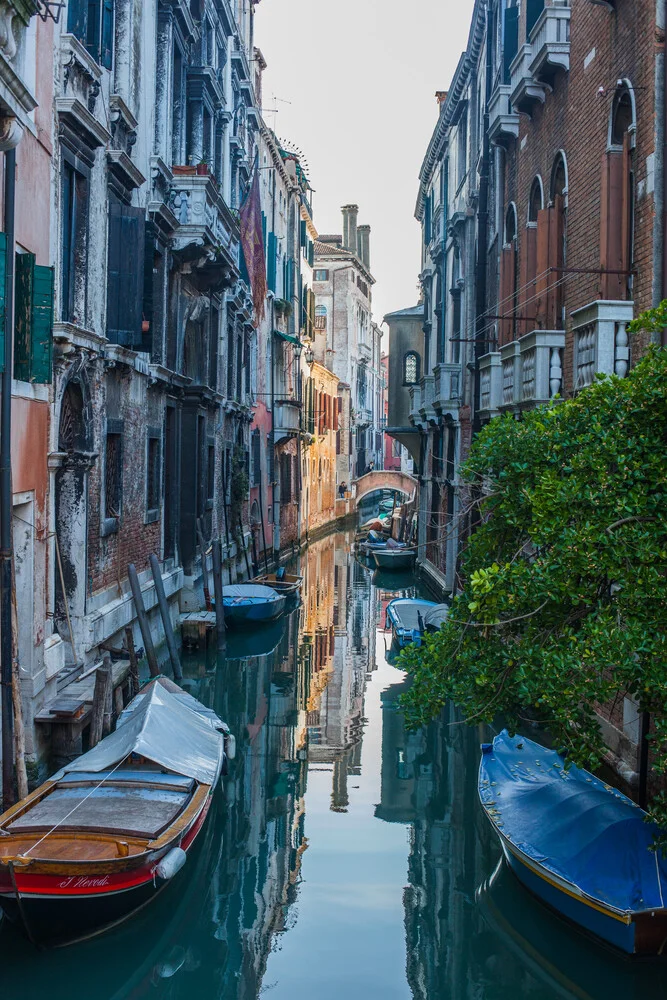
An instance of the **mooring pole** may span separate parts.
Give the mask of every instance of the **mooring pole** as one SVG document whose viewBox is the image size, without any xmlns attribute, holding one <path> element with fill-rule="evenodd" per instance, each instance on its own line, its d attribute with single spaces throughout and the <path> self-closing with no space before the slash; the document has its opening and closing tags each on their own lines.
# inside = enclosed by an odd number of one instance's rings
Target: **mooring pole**
<svg viewBox="0 0 667 1000">
<path fill-rule="evenodd" d="M 1 380 L 0 429 L 0 675 L 2 730 L 2 793 L 4 810 L 14 804 L 14 725 L 13 702 L 12 571 L 12 488 L 11 465 L 11 426 L 13 347 L 13 323 L 15 230 L 15 191 L 16 157 L 15 148 L 5 151 L 4 225 L 6 238 L 5 308 L 4 323 L 4 367 Z"/>
<path fill-rule="evenodd" d="M 128 564 L 128 576 L 133 596 L 140 629 L 151 676 L 156 677 L 160 673 L 151 634 L 147 616 L 136 569 L 135 564 Z"/>
<path fill-rule="evenodd" d="M 182 680 L 182 670 L 177 648 L 163 582 L 160 565 L 156 555 L 152 553 L 149 558 L 161 616 L 174 677 L 178 681 Z"/>
<path fill-rule="evenodd" d="M 222 543 L 216 532 L 212 542 L 213 579 L 215 602 L 216 625 L 217 637 L 217 646 L 218 652 L 225 652 L 226 648 L 226 629 L 224 611 L 222 573 Z"/>
</svg>

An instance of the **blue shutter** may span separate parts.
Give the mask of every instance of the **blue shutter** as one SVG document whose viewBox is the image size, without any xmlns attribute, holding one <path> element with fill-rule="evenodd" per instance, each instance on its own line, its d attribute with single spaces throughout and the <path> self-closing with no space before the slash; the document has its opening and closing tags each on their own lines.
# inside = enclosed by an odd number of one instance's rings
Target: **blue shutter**
<svg viewBox="0 0 667 1000">
<path fill-rule="evenodd" d="M 508 85 L 510 81 L 510 66 L 517 54 L 518 50 L 519 7 L 509 7 L 504 12 L 503 66 L 503 82 Z"/>
<path fill-rule="evenodd" d="M 527 0 L 526 7 L 526 41 L 529 41 L 531 33 L 541 14 L 544 9 L 544 0 Z"/>
<path fill-rule="evenodd" d="M 267 250 L 268 257 L 267 264 L 267 285 L 269 290 L 275 293 L 277 282 L 277 242 L 274 233 L 272 232 L 268 233 Z"/>
<path fill-rule="evenodd" d="M 142 337 L 141 328 L 144 282 L 145 209 L 131 207 L 114 200 L 109 202 L 109 231 L 107 285 L 107 336 L 112 342 L 141 349 Z"/>
<path fill-rule="evenodd" d="M 307 239 L 307 228 L 305 220 L 300 220 L 300 246 L 305 248 Z"/>
<path fill-rule="evenodd" d="M 101 0 L 101 30 L 100 53 L 100 61 L 103 67 L 110 69 L 112 68 L 114 24 L 114 0 Z"/>
</svg>

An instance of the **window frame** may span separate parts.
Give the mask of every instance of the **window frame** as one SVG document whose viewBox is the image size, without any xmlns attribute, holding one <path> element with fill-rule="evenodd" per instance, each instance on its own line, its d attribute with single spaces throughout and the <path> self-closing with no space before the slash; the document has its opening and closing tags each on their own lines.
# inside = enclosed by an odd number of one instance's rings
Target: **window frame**
<svg viewBox="0 0 667 1000">
<path fill-rule="evenodd" d="M 146 484 L 145 511 L 144 524 L 153 523 L 159 520 L 162 503 L 162 435 L 160 428 L 148 426 L 146 437 L 146 474 L 145 478 Z M 157 461 L 156 468 L 153 468 L 151 458 L 151 445 L 155 445 L 157 449 Z M 152 497 L 151 485 L 153 485 L 156 492 Z M 151 505 L 151 499 L 157 499 L 157 504 Z M 152 476 L 154 472 L 154 483 L 152 484 Z"/>
<path fill-rule="evenodd" d="M 104 537 L 118 532 L 123 514 L 123 462 L 124 440 L 124 420 L 107 418 L 104 443 L 104 460 L 102 486 L 100 493 L 102 512 L 100 523 L 100 534 Z M 110 514 L 108 509 L 109 437 L 118 437 L 118 451 L 117 455 L 118 471 L 118 513 Z"/>
<path fill-rule="evenodd" d="M 403 385 L 408 387 L 419 384 L 421 371 L 421 360 L 418 352 L 414 350 L 405 351 L 403 358 Z M 409 358 L 410 360 L 415 359 L 415 378 L 412 380 L 408 380 L 407 375 L 407 367 Z"/>
</svg>

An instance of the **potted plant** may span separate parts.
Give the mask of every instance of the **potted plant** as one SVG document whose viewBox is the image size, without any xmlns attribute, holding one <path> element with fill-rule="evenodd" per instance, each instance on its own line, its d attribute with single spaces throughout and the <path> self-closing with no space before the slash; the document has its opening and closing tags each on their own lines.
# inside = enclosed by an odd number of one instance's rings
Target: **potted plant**
<svg viewBox="0 0 667 1000">
<path fill-rule="evenodd" d="M 207 161 L 203 159 L 196 165 L 196 174 L 200 176 L 204 176 L 208 175 L 209 170 Z"/>
<path fill-rule="evenodd" d="M 194 165 L 173 165 L 171 169 L 172 169 L 172 173 L 176 176 L 181 176 L 186 175 L 190 176 L 195 175 L 196 169 Z"/>
</svg>

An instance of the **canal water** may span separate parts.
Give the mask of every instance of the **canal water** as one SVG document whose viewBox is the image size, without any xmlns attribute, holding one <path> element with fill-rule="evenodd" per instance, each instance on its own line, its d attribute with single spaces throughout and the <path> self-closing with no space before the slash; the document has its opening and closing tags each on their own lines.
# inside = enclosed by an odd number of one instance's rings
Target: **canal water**
<svg viewBox="0 0 667 1000">
<path fill-rule="evenodd" d="M 429 729 L 407 733 L 398 703 L 407 679 L 395 666 L 384 623 L 386 603 L 397 595 L 423 593 L 412 576 L 375 574 L 353 558 L 351 533 L 338 532 L 313 544 L 299 563 L 305 579 L 303 606 L 271 629 L 230 638 L 226 663 L 194 656 L 186 659 L 184 686 L 226 718 L 237 738 L 238 753 L 187 866 L 153 904 L 119 929 L 83 944 L 49 952 L 37 952 L 9 925 L 0 929 L 0 1000 L 138 1000 L 143 997 L 176 1000 L 411 1000 L 556 1000 L 630 1000 L 667 995 L 667 968 L 660 963 L 633 963 L 588 940 L 551 915 L 524 890 L 500 861 L 500 851 L 476 799 L 479 744 L 493 734 L 463 725 L 452 707 Z"/>
</svg>

